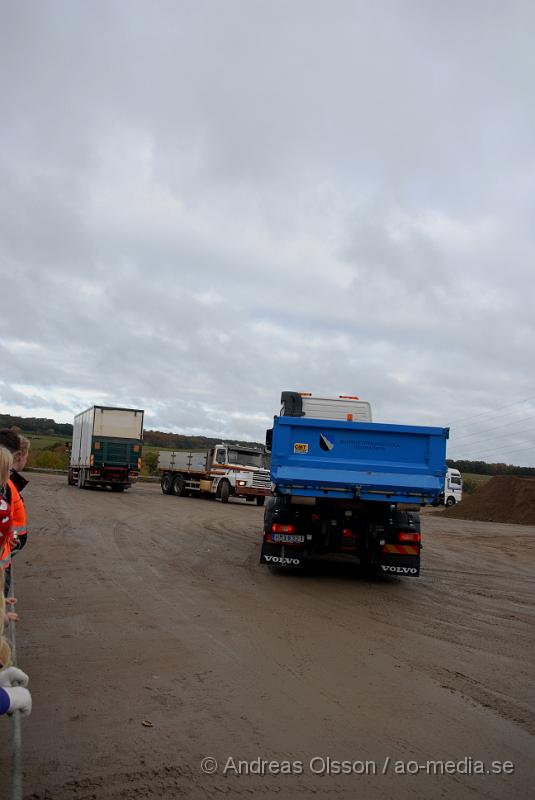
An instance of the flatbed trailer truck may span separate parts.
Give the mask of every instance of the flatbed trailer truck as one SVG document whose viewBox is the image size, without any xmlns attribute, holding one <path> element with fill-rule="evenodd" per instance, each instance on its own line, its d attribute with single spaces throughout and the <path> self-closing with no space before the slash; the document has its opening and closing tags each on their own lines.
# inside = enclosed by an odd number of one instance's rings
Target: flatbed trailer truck
<svg viewBox="0 0 535 800">
<path fill-rule="evenodd" d="M 351 404 L 359 399 L 338 398 L 336 414 L 322 414 L 323 406 L 314 408 L 297 393 L 283 392 L 281 415 L 274 418 L 274 428 L 267 432 L 266 442 L 271 451 L 271 477 L 274 494 L 265 507 L 261 563 L 280 568 L 300 568 L 310 559 L 336 554 L 351 558 L 371 572 L 417 577 L 420 572 L 421 537 L 419 507 L 433 502 L 443 489 L 446 470 L 446 443 L 449 433 L 447 428 L 385 424 L 355 419 Z"/>
<path fill-rule="evenodd" d="M 109 487 L 114 491 L 123 491 L 131 486 L 132 478 L 137 477 L 141 469 L 143 425 L 144 410 L 99 406 L 93 406 L 74 417 L 73 431 L 68 478 L 69 485 L 77 485 L 80 489 L 92 486 Z"/>
<path fill-rule="evenodd" d="M 193 493 L 219 499 L 226 504 L 231 497 L 241 497 L 250 502 L 256 501 L 257 505 L 264 505 L 265 499 L 272 493 L 269 472 L 264 466 L 264 453 L 257 449 L 222 443 L 207 450 L 195 451 L 159 451 L 158 466 L 161 476 L 161 489 L 164 494 L 179 496 Z"/>
</svg>

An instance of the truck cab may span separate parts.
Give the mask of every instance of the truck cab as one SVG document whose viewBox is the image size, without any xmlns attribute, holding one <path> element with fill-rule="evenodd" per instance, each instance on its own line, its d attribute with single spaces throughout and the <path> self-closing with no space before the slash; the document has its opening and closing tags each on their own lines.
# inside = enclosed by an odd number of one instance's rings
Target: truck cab
<svg viewBox="0 0 535 800">
<path fill-rule="evenodd" d="M 221 444 L 213 448 L 211 452 L 211 465 L 210 472 L 214 479 L 214 488 L 217 495 L 223 502 L 227 502 L 230 496 L 242 497 L 251 502 L 256 499 L 257 505 L 263 505 L 266 497 L 271 491 L 269 471 L 265 469 L 263 453 L 257 449 Z"/>
<path fill-rule="evenodd" d="M 445 480 L 444 491 L 441 495 L 441 502 L 449 508 L 462 500 L 462 476 L 459 470 L 452 468 L 448 468 Z"/>
</svg>

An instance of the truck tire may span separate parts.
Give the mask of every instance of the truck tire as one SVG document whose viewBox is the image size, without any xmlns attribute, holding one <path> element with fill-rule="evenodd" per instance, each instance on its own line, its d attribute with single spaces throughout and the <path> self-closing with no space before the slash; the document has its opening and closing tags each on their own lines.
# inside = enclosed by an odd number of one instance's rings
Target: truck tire
<svg viewBox="0 0 535 800">
<path fill-rule="evenodd" d="M 265 496 L 259 496 L 256 498 L 256 502 L 258 506 L 264 506 L 265 502 Z"/>
<path fill-rule="evenodd" d="M 448 507 L 455 505 L 456 501 L 454 497 L 453 496 L 449 496 L 446 500 L 445 505 Z"/>
<path fill-rule="evenodd" d="M 172 493 L 176 496 L 184 496 L 186 489 L 186 483 L 184 479 L 180 474 L 174 477 L 172 484 Z"/>
<path fill-rule="evenodd" d="M 268 533 L 270 532 L 274 517 L 278 515 L 279 512 L 289 508 L 288 497 L 279 497 L 269 496 L 264 507 L 264 532 Z"/>
<path fill-rule="evenodd" d="M 219 486 L 219 495 L 222 503 L 228 503 L 230 495 L 230 485 L 228 481 L 224 480 Z"/>
<path fill-rule="evenodd" d="M 172 493 L 172 476 L 168 473 L 164 473 L 161 478 L 161 487 L 162 493 L 168 495 Z"/>
<path fill-rule="evenodd" d="M 112 492 L 122 492 L 124 491 L 126 487 L 121 485 L 112 485 L 111 488 Z"/>
</svg>

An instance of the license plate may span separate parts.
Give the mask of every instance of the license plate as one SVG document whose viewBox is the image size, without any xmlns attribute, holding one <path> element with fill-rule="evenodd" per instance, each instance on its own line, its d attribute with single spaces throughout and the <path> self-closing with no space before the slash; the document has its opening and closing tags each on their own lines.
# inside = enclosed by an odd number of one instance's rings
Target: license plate
<svg viewBox="0 0 535 800">
<path fill-rule="evenodd" d="M 272 541 L 277 543 L 292 544 L 297 544 L 305 542 L 305 537 L 301 535 L 289 534 L 277 534 L 275 533 L 271 535 Z"/>
</svg>

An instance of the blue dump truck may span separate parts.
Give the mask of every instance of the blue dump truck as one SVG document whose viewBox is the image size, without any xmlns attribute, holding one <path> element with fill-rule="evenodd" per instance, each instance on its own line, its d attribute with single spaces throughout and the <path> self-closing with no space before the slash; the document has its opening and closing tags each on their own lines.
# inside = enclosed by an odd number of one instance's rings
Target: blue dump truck
<svg viewBox="0 0 535 800">
<path fill-rule="evenodd" d="M 373 423 L 369 404 L 352 397 L 315 398 L 307 394 L 283 391 L 281 414 L 274 418 L 274 427 L 266 434 L 266 446 L 271 452 L 271 477 L 274 495 L 266 502 L 261 563 L 280 568 L 299 568 L 309 559 L 335 554 L 350 557 L 371 572 L 417 577 L 420 571 L 421 534 L 418 508 L 434 501 L 443 489 L 446 470 L 446 443 L 450 430 L 445 428 Z"/>
</svg>

